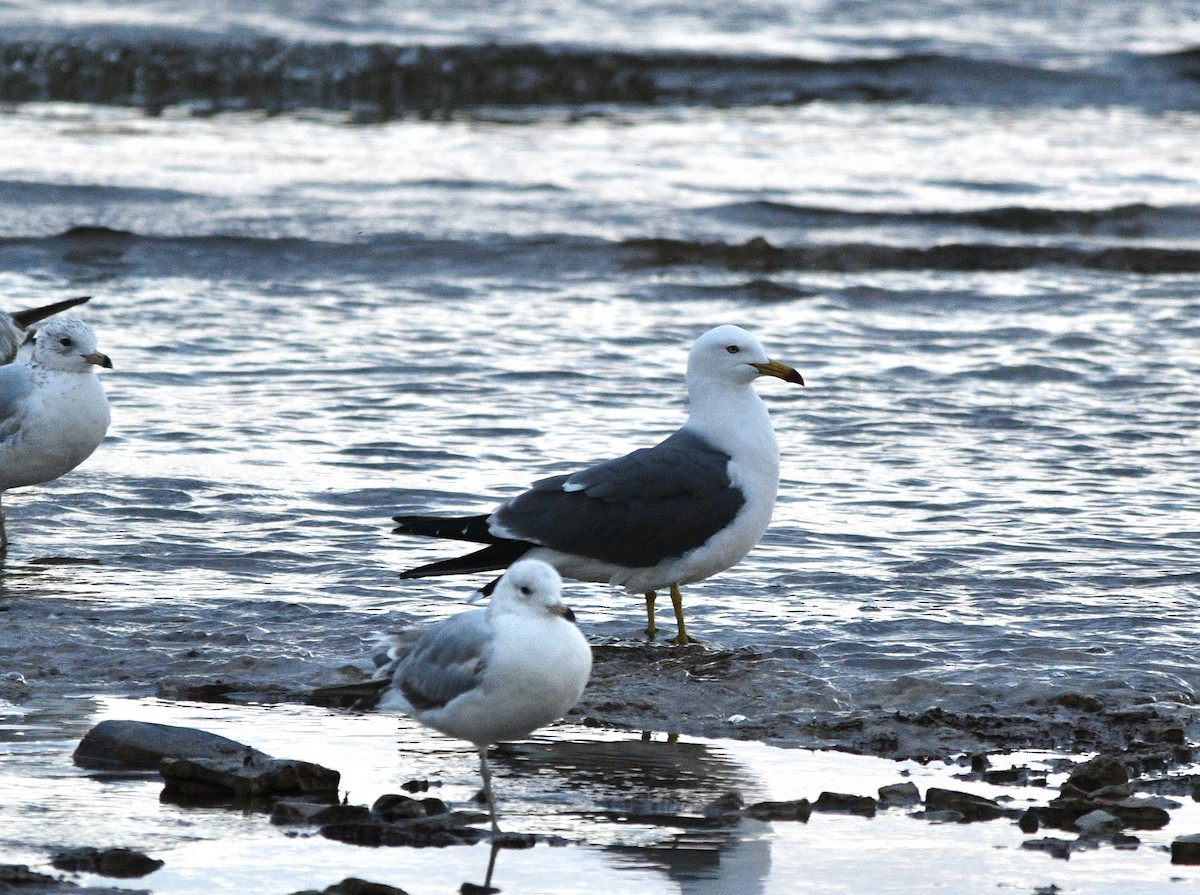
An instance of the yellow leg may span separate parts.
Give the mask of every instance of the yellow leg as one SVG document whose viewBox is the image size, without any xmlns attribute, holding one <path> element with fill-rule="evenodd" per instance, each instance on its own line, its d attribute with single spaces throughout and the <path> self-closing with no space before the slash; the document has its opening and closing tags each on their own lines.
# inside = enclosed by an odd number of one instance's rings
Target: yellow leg
<svg viewBox="0 0 1200 895">
<path fill-rule="evenodd" d="M 684 619 L 681 594 L 677 585 L 673 583 L 670 587 L 670 595 L 676 618 L 678 632 L 673 642 L 679 645 L 685 645 L 694 642 L 687 634 Z"/>
<path fill-rule="evenodd" d="M 648 637 L 653 638 L 657 631 L 654 614 L 654 608 L 657 595 L 655 591 L 652 590 L 645 593 L 646 606 L 648 621 L 646 631 Z"/>
</svg>

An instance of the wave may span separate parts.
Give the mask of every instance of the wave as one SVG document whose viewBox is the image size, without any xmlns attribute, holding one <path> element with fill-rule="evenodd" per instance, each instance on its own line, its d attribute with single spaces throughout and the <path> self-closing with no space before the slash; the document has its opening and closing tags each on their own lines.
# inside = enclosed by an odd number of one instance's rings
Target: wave
<svg viewBox="0 0 1200 895">
<path fill-rule="evenodd" d="M 621 244 L 629 253 L 631 263 L 641 266 L 716 266 L 733 270 L 766 273 L 787 270 L 814 270 L 844 272 L 875 270 L 1008 271 L 1054 266 L 1141 274 L 1200 273 L 1200 250 L 1132 246 L 1090 247 L 961 243 L 921 247 L 910 247 L 863 243 L 779 247 L 760 237 L 738 244 L 658 238 L 628 239 Z"/>
<path fill-rule="evenodd" d="M 143 32 L 115 30 L 102 37 L 94 33 L 0 42 L 0 102 L 60 101 L 141 107 L 151 114 L 181 104 L 204 113 L 250 109 L 276 113 L 307 108 L 346 111 L 363 120 L 384 120 L 410 115 L 433 117 L 485 106 L 557 107 L 602 104 L 708 105 L 795 104 L 815 101 L 892 102 L 998 106 L 1130 106 L 1155 110 L 1200 109 L 1200 49 L 1158 55 L 1120 54 L 1090 68 L 1058 69 L 987 59 L 929 53 L 828 61 L 789 57 L 670 52 L 634 52 L 546 45 L 405 46 L 388 44 L 290 43 L 277 39 L 215 38 L 211 35 L 147 37 Z"/>
<path fill-rule="evenodd" d="M 846 272 L 873 270 L 1010 271 L 1052 266 L 1138 274 L 1200 273 L 1200 250 L 1137 246 L 1016 245 L 965 242 L 915 247 L 860 242 L 811 245 L 775 245 L 760 236 L 742 243 L 648 237 L 612 241 L 567 235 L 516 237 L 494 234 L 465 239 L 432 238 L 416 233 L 385 233 L 346 243 L 304 239 L 243 236 L 148 236 L 100 227 L 77 227 L 49 237 L 0 237 L 0 264 L 9 269 L 56 266 L 182 273 L 274 279 L 283 268 L 298 276 L 410 275 L 441 271 L 450 263 L 458 273 L 502 267 L 515 273 L 528 269 L 593 270 L 599 277 L 620 269 L 691 266 L 758 274 L 795 270 Z M 802 289 L 794 294 L 756 276 L 742 287 L 760 301 L 784 301 L 808 295 Z"/>
<path fill-rule="evenodd" d="M 1200 238 L 1200 205 L 1159 206 L 1137 203 L 1105 208 L 1080 210 L 1021 206 L 1002 206 L 960 211 L 863 212 L 816 206 L 795 205 L 776 201 L 760 200 L 725 204 L 705 209 L 706 213 L 742 224 L 763 227 L 788 227 L 810 229 L 874 226 L 905 226 L 965 227 L 1025 234 L 1080 235 L 1136 239 L 1159 238 Z"/>
</svg>

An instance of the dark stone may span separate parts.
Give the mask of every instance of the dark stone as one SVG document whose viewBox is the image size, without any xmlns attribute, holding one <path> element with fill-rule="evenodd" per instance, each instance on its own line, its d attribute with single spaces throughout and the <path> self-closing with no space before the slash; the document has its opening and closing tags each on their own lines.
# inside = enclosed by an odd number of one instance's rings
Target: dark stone
<svg viewBox="0 0 1200 895">
<path fill-rule="evenodd" d="M 450 810 L 446 803 L 440 799 L 432 797 L 428 797 L 420 800 L 420 804 L 424 808 L 425 814 L 430 816 L 449 813 Z"/>
<path fill-rule="evenodd" d="M 1051 837 L 1035 840 L 1025 840 L 1020 846 L 1025 849 L 1043 851 L 1055 858 L 1059 858 L 1065 860 L 1069 859 L 1072 843 L 1066 840 Z"/>
<path fill-rule="evenodd" d="M 52 865 L 58 869 L 73 872 L 83 872 L 118 878 L 138 878 L 149 874 L 164 866 L 164 862 L 127 848 L 115 848 L 103 849 L 84 847 L 72 849 L 55 854 L 51 860 Z"/>
<path fill-rule="evenodd" d="M 1021 831 L 1027 834 L 1032 834 L 1037 832 L 1040 826 L 1040 822 L 1036 811 L 1028 810 L 1021 815 L 1018 824 Z"/>
<path fill-rule="evenodd" d="M 1089 794 L 1110 786 L 1123 786 L 1129 783 L 1129 774 L 1124 764 L 1118 759 L 1112 756 L 1100 755 L 1075 767 L 1070 773 L 1066 784 Z"/>
<path fill-rule="evenodd" d="M 876 814 L 876 801 L 870 797 L 839 793 L 822 792 L 812 807 L 815 812 L 843 813 L 872 817 Z"/>
<path fill-rule="evenodd" d="M 428 780 L 410 780 L 401 785 L 401 789 L 411 793 L 422 792 L 428 791 L 430 785 Z"/>
<path fill-rule="evenodd" d="M 918 788 L 910 780 L 900 783 L 882 786 L 878 789 L 879 803 L 885 807 L 910 807 L 920 803 L 920 796 Z"/>
<path fill-rule="evenodd" d="M 753 804 L 745 809 L 744 814 L 752 818 L 765 821 L 784 820 L 807 822 L 812 812 L 812 806 L 807 798 L 787 801 L 766 801 Z"/>
<path fill-rule="evenodd" d="M 738 816 L 744 803 L 740 793 L 730 792 L 722 795 L 702 808 L 702 813 L 705 818 L 712 819 L 729 818 Z"/>
<path fill-rule="evenodd" d="M 268 760 L 269 756 L 239 742 L 198 729 L 126 720 L 106 720 L 96 725 L 83 737 L 73 756 L 75 763 L 82 767 L 102 769 L 157 770 L 163 758 L 192 758 L 215 759 L 236 758 L 239 762 L 248 757 L 253 761 Z"/>
<path fill-rule="evenodd" d="M 1124 826 L 1136 829 L 1147 830 L 1159 829 L 1167 825 L 1170 819 L 1169 813 L 1164 809 L 1151 804 L 1147 804 L 1145 800 L 1128 799 L 1115 804 L 1105 804 L 1104 809 L 1118 818 Z"/>
<path fill-rule="evenodd" d="M 387 822 L 392 822 L 424 816 L 428 813 L 421 801 L 400 794 L 384 794 L 377 799 L 371 808 L 371 813 Z"/>
<path fill-rule="evenodd" d="M 27 865 L 0 864 L 0 892 L 20 891 L 25 892 L 33 892 L 52 889 L 57 892 L 63 884 L 55 877 L 30 870 Z"/>
<path fill-rule="evenodd" d="M 320 795 L 336 799 L 340 773 L 309 762 L 283 759 L 267 759 L 249 762 L 235 757 L 215 759 L 163 759 L 159 768 L 166 784 L 162 796 L 167 801 L 186 801 L 194 798 L 205 799 L 225 797 L 248 799 L 279 795 Z"/>
<path fill-rule="evenodd" d="M 294 895 L 407 895 L 405 890 L 385 884 L 371 882 L 351 877 L 320 891 L 310 890 L 294 893 Z"/>
<path fill-rule="evenodd" d="M 453 812 L 431 817 L 419 817 L 390 823 L 373 816 L 370 820 L 328 824 L 320 828 L 322 837 L 345 843 L 369 847 L 390 846 L 439 847 L 462 844 L 474 844 L 485 836 L 480 830 L 467 825 L 487 819 L 484 815 L 474 812 Z M 506 847 L 519 847 L 511 844 Z"/>
<path fill-rule="evenodd" d="M 464 882 L 461 886 L 459 891 L 460 895 L 495 895 L 502 890 L 494 887 L 467 882 Z"/>
<path fill-rule="evenodd" d="M 1193 865 L 1200 864 L 1200 834 L 1192 834 L 1178 837 L 1171 843 L 1171 863 L 1176 864 L 1182 864 Z"/>
<path fill-rule="evenodd" d="M 1005 815 L 1008 812 L 994 801 L 986 798 L 968 793 L 931 787 L 927 791 L 925 797 L 926 810 L 931 812 L 952 811 L 960 813 L 963 817 L 964 822 L 991 820 Z"/>
<path fill-rule="evenodd" d="M 492 837 L 492 844 L 496 847 L 510 849 L 523 849 L 532 848 L 536 843 L 536 837 L 532 834 L 526 834 L 507 832 L 502 832 Z"/>
<path fill-rule="evenodd" d="M 272 805 L 271 823 L 277 825 L 302 824 L 324 824 L 346 822 L 370 819 L 371 813 L 365 806 L 332 804 L 295 799 L 280 799 Z"/>
</svg>

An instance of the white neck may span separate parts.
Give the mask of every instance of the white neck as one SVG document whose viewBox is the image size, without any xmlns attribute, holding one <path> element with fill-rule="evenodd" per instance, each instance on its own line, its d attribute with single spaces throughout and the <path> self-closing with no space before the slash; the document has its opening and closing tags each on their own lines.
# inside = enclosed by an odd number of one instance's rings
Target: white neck
<svg viewBox="0 0 1200 895">
<path fill-rule="evenodd" d="M 749 383 L 714 380 L 695 381 L 689 378 L 690 415 L 684 427 L 703 437 L 714 446 L 733 456 L 745 458 L 747 462 L 766 463 L 768 467 L 778 470 L 778 449 L 773 429 L 766 406 Z"/>
</svg>

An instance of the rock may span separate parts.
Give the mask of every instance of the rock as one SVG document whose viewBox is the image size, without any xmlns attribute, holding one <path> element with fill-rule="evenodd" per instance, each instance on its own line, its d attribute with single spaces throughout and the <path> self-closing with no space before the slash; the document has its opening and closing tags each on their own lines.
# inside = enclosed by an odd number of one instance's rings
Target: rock
<svg viewBox="0 0 1200 895">
<path fill-rule="evenodd" d="M 1122 826 L 1120 819 L 1106 811 L 1097 809 L 1081 816 L 1075 820 L 1075 825 L 1082 833 L 1095 835 L 1112 832 L 1119 832 Z"/>
<path fill-rule="evenodd" d="M 1126 850 L 1134 850 L 1139 847 L 1141 840 L 1136 836 L 1121 833 L 1117 833 L 1112 838 L 1112 844 L 1114 848 Z"/>
<path fill-rule="evenodd" d="M 82 768 L 105 769 L 157 770 L 163 758 L 196 758 L 211 759 L 236 758 L 239 762 L 249 757 L 254 761 L 265 760 L 271 757 L 242 743 L 198 729 L 126 720 L 106 720 L 96 725 L 83 737 L 73 756 L 75 763 Z"/>
<path fill-rule="evenodd" d="M 822 792 L 812 807 L 814 811 L 836 813 L 845 813 L 869 817 L 873 817 L 876 812 L 876 801 L 870 797 L 839 793 Z"/>
<path fill-rule="evenodd" d="M 268 758 L 254 761 L 243 760 L 240 756 L 216 759 L 163 759 L 159 768 L 166 784 L 161 797 L 170 801 L 232 797 L 242 799 L 279 795 L 320 795 L 336 800 L 340 773 L 312 763 L 294 760 Z"/>
<path fill-rule="evenodd" d="M 771 821 L 776 820 L 790 820 L 807 822 L 812 812 L 812 805 L 806 798 L 788 801 L 767 801 L 755 803 L 747 807 L 744 811 L 745 815 L 757 820 Z"/>
<path fill-rule="evenodd" d="M 481 831 L 468 825 L 487 820 L 487 816 L 476 812 L 450 812 L 450 813 L 391 822 L 373 816 L 370 820 L 330 824 L 320 828 L 320 834 L 325 838 L 356 845 L 372 847 L 386 846 L 437 847 L 460 844 L 473 844 L 485 837 Z M 510 844 L 505 847 L 528 847 Z"/>
<path fill-rule="evenodd" d="M 405 890 L 385 884 L 369 882 L 358 878 L 350 877 L 321 891 L 310 890 L 294 893 L 294 895 L 407 895 Z"/>
<path fill-rule="evenodd" d="M 918 788 L 910 781 L 883 786 L 878 789 L 879 803 L 884 807 L 911 807 L 920 803 L 920 796 Z"/>
<path fill-rule="evenodd" d="M 83 872 L 118 878 L 138 878 L 149 874 L 164 866 L 164 862 L 128 848 L 115 848 L 101 849 L 89 847 L 83 847 L 56 853 L 51 860 L 51 864 L 58 869 L 71 872 Z"/>
<path fill-rule="evenodd" d="M 30 870 L 27 865 L 0 864 L 0 892 L 16 891 L 23 892 L 33 892 L 51 890 L 58 892 L 61 884 L 59 879 L 49 875 Z"/>
<path fill-rule="evenodd" d="M 498 848 L 515 849 L 523 849 L 532 848 L 536 843 L 536 837 L 532 834 L 524 834 L 512 832 L 502 832 L 492 837 L 492 845 Z"/>
<path fill-rule="evenodd" d="M 379 797 L 371 807 L 371 814 L 386 822 L 392 822 L 424 816 L 428 813 L 422 801 L 398 794 L 386 794 Z"/>
<path fill-rule="evenodd" d="M 297 799 L 280 799 L 272 805 L 271 823 L 277 825 L 302 824 L 325 824 L 365 820 L 371 819 L 371 811 L 364 806 L 330 804 Z"/>
<path fill-rule="evenodd" d="M 1066 840 L 1050 837 L 1040 839 L 1023 841 L 1021 847 L 1025 849 L 1044 851 L 1053 857 L 1065 860 L 1069 859 L 1072 844 Z"/>
<path fill-rule="evenodd" d="M 1171 843 L 1171 863 L 1176 864 L 1182 864 L 1193 865 L 1200 864 L 1200 834 L 1191 834 L 1178 837 Z"/>
<path fill-rule="evenodd" d="M 927 811 L 917 812 L 909 816 L 928 821 L 931 823 L 964 823 L 968 821 L 963 814 L 957 811 L 949 810 L 939 810 L 937 811 Z"/>
<path fill-rule="evenodd" d="M 1136 829 L 1149 830 L 1159 829 L 1167 825 L 1171 818 L 1167 811 L 1153 803 L 1153 799 L 1127 799 L 1118 803 L 1105 805 L 1105 810 L 1116 816 L 1124 826 Z"/>
<path fill-rule="evenodd" d="M 705 806 L 702 810 L 703 816 L 708 819 L 737 818 L 744 803 L 740 794 L 736 792 L 730 792 L 722 795 Z"/>
<path fill-rule="evenodd" d="M 1018 821 L 1018 825 L 1021 831 L 1028 834 L 1036 833 L 1040 827 L 1040 823 L 1037 812 L 1033 810 L 1027 810 L 1021 816 Z"/>
<path fill-rule="evenodd" d="M 1065 784 L 1083 792 L 1090 794 L 1109 786 L 1126 786 L 1129 782 L 1129 776 L 1125 765 L 1118 759 L 1112 756 L 1100 755 L 1077 766 L 1071 771 Z"/>
<path fill-rule="evenodd" d="M 925 797 L 926 812 L 954 811 L 962 814 L 964 822 L 990 820 L 1003 816 L 1008 812 L 993 800 L 968 793 L 932 787 L 927 790 Z"/>
</svg>

